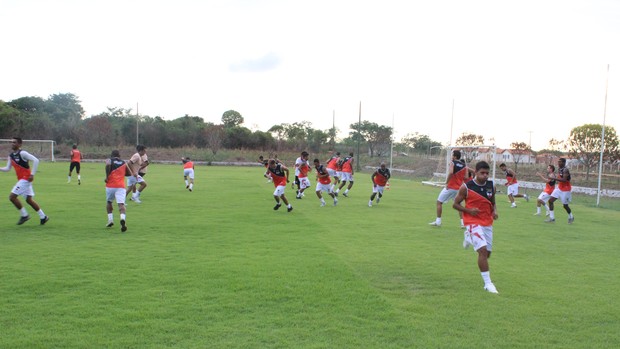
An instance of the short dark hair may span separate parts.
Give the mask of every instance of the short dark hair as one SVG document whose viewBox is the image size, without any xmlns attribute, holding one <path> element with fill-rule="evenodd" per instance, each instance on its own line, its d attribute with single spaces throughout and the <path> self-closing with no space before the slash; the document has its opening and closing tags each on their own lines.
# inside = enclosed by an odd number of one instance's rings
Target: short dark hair
<svg viewBox="0 0 620 349">
<path fill-rule="evenodd" d="M 557 160 L 565 163 L 566 162 L 566 158 L 560 158 Z"/>
<path fill-rule="evenodd" d="M 479 161 L 476 165 L 476 172 L 477 172 L 482 169 L 486 169 L 489 170 L 490 168 L 489 164 L 485 161 Z"/>
<path fill-rule="evenodd" d="M 12 139 L 16 140 L 18 144 L 22 144 L 23 141 L 22 138 L 18 137 L 12 137 Z"/>
<path fill-rule="evenodd" d="M 336 155 L 339 156 L 342 154 L 340 152 L 336 152 Z"/>
<path fill-rule="evenodd" d="M 555 171 L 555 166 L 550 164 L 549 167 L 553 170 L 551 171 Z"/>
<path fill-rule="evenodd" d="M 147 148 L 143 145 L 140 144 L 136 146 L 136 149 L 138 152 L 146 149 Z"/>
<path fill-rule="evenodd" d="M 304 151 L 302 151 L 301 154 L 301 156 L 307 156 L 310 154 L 308 152 Z"/>
<path fill-rule="evenodd" d="M 269 165 L 273 165 L 277 163 L 276 162 L 274 159 L 270 159 L 269 161 Z"/>
<path fill-rule="evenodd" d="M 77 149 L 77 145 L 75 144 L 73 144 L 72 147 L 73 149 Z"/>
<path fill-rule="evenodd" d="M 316 158 L 312 161 L 315 163 L 320 163 L 320 160 L 317 158 Z"/>
<path fill-rule="evenodd" d="M 120 157 L 120 153 L 119 150 L 112 150 L 111 155 L 111 157 Z"/>
<path fill-rule="evenodd" d="M 504 163 L 502 163 L 498 166 L 501 168 L 502 167 L 506 167 L 506 164 Z"/>
<path fill-rule="evenodd" d="M 453 155 L 457 160 L 461 158 L 461 154 L 460 150 L 454 150 L 453 153 Z"/>
</svg>

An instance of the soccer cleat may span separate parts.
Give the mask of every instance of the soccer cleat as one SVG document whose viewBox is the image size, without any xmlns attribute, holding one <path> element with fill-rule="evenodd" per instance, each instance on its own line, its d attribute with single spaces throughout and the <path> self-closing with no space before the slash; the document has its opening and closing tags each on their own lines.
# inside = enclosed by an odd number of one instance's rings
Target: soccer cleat
<svg viewBox="0 0 620 349">
<path fill-rule="evenodd" d="M 568 224 L 572 224 L 574 221 L 574 216 L 570 217 L 568 219 Z"/>
<path fill-rule="evenodd" d="M 338 192 L 334 192 L 334 194 L 337 198 L 339 194 Z"/>
<path fill-rule="evenodd" d="M 541 215 L 540 212 L 536 212 L 538 213 L 535 213 L 532 215 L 536 216 L 540 216 Z"/>
<path fill-rule="evenodd" d="M 287 208 L 287 212 L 291 212 L 293 209 L 292 205 L 291 207 L 289 207 Z"/>
<path fill-rule="evenodd" d="M 334 200 L 333 206 L 337 206 L 338 202 L 338 201 L 335 197 Z"/>
<path fill-rule="evenodd" d="M 379 196 L 376 200 L 377 205 L 380 201 L 381 199 Z"/>
<path fill-rule="evenodd" d="M 372 207 L 372 201 L 371 199 L 368 203 L 368 206 L 371 207 Z"/>
<path fill-rule="evenodd" d="M 47 221 L 49 221 L 49 217 L 47 216 L 43 217 L 45 218 L 40 219 L 40 225 L 42 225 L 46 224 Z"/>
<path fill-rule="evenodd" d="M 302 197 L 298 195 L 297 194 L 296 199 L 302 199 Z"/>
<path fill-rule="evenodd" d="M 112 221 L 108 221 L 108 223 L 106 225 L 107 228 L 109 228 L 113 226 L 114 224 L 114 222 Z"/>
<path fill-rule="evenodd" d="M 127 228 L 125 220 L 122 220 L 120 221 L 121 225 L 121 232 L 125 232 L 127 229 Z"/>
<path fill-rule="evenodd" d="M 433 226 L 435 226 L 440 227 L 441 225 L 442 224 L 435 221 L 434 222 L 428 223 L 428 225 Z"/>
<path fill-rule="evenodd" d="M 524 200 L 525 198 L 526 202 L 529 202 L 530 199 L 528 195 L 526 194 L 524 194 Z"/>
<path fill-rule="evenodd" d="M 327 206 L 326 205 L 326 203 L 324 202 L 322 202 L 320 206 L 321 207 Z"/>
<path fill-rule="evenodd" d="M 273 209 L 273 210 L 277 210 L 281 207 L 281 203 L 276 204 Z"/>
<path fill-rule="evenodd" d="M 133 200 L 133 201 L 140 204 L 141 202 L 141 200 L 137 197 L 131 199 Z"/>
<path fill-rule="evenodd" d="M 30 216 L 28 215 L 26 216 L 24 216 L 20 217 L 19 222 L 18 220 L 17 225 L 21 225 L 30 219 Z"/>
<path fill-rule="evenodd" d="M 554 223 L 555 221 L 555 219 L 549 218 L 547 219 L 543 222 L 550 223 Z"/>
<path fill-rule="evenodd" d="M 81 185 L 81 181 L 82 180 L 78 179 L 78 185 Z"/>
<path fill-rule="evenodd" d="M 186 189 L 189 189 L 189 185 L 186 185 Z"/>
<path fill-rule="evenodd" d="M 545 216 L 549 216 L 550 214 L 549 210 L 548 212 L 547 210 Z"/>
<path fill-rule="evenodd" d="M 485 290 L 491 293 L 497 294 L 499 293 L 493 283 L 489 283 L 484 286 L 484 290 Z"/>
<path fill-rule="evenodd" d="M 348 197 L 348 195 L 345 191 L 343 194 L 344 197 Z"/>
<path fill-rule="evenodd" d="M 516 203 L 512 203 L 514 204 L 511 204 L 511 208 L 516 208 L 517 207 Z"/>
</svg>

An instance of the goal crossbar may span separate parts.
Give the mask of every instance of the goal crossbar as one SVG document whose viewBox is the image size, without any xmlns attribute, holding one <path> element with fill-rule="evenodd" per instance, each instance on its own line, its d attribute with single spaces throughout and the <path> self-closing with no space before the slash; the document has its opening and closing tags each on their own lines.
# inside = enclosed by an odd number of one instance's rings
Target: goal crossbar
<svg viewBox="0 0 620 349">
<path fill-rule="evenodd" d="M 51 161 L 55 163 L 54 150 L 55 140 L 28 140 L 24 139 L 23 141 L 22 139 L 22 143 L 49 143 L 50 145 L 50 149 Z M 8 142 L 12 141 L 12 139 L 0 139 L 0 142 Z"/>
</svg>

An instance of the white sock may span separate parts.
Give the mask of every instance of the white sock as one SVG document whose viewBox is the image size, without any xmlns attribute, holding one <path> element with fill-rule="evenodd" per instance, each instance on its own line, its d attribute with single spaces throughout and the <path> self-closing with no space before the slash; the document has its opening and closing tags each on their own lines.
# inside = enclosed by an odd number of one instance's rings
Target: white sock
<svg viewBox="0 0 620 349">
<path fill-rule="evenodd" d="M 349 189 L 346 189 L 344 193 L 345 194 L 347 194 L 349 191 Z"/>
<path fill-rule="evenodd" d="M 113 222 L 113 213 L 108 213 L 108 222 Z"/>
<path fill-rule="evenodd" d="M 460 223 L 463 227 L 464 223 L 463 219 L 460 219 Z"/>
<path fill-rule="evenodd" d="M 68 182 L 72 181 L 71 180 L 71 176 L 68 176 Z"/>
<path fill-rule="evenodd" d="M 28 215 L 27 211 L 25 207 L 23 207 L 20 209 L 20 213 L 22 217 L 24 217 L 28 216 Z"/>
<path fill-rule="evenodd" d="M 291 208 L 293 206 L 289 203 L 287 206 L 287 208 Z"/>
<path fill-rule="evenodd" d="M 492 282 L 490 276 L 490 271 L 485 271 L 487 272 L 481 272 L 481 275 L 485 284 L 485 285 L 493 283 Z"/>
<path fill-rule="evenodd" d="M 193 189 L 193 184 L 192 182 L 189 186 L 189 189 Z"/>
<path fill-rule="evenodd" d="M 320 200 L 322 204 L 325 204 L 326 203 L 324 199 L 322 197 Z"/>
<path fill-rule="evenodd" d="M 185 181 L 186 186 L 190 185 L 188 184 L 188 180 L 185 180 Z"/>
<path fill-rule="evenodd" d="M 569 215 L 569 218 L 573 218 L 573 216 L 572 211 Z"/>
<path fill-rule="evenodd" d="M 544 206 L 547 212 L 548 211 L 550 210 L 548 205 L 546 203 L 545 206 Z"/>
<path fill-rule="evenodd" d="M 541 207 L 537 206 L 537 213 L 540 214 L 541 212 Z"/>
<path fill-rule="evenodd" d="M 46 216 L 42 209 L 38 210 L 40 211 L 37 211 L 38 214 L 41 219 L 45 218 Z"/>
<path fill-rule="evenodd" d="M 550 210 L 550 219 L 555 219 L 554 211 L 552 210 Z"/>
<path fill-rule="evenodd" d="M 441 219 L 442 218 L 438 217 L 436 219 L 436 224 L 441 224 Z"/>
<path fill-rule="evenodd" d="M 126 214 L 121 213 L 120 215 L 120 219 L 122 220 L 126 220 Z"/>
<path fill-rule="evenodd" d="M 78 173 L 77 179 L 78 177 L 78 180 L 81 180 L 81 177 Z"/>
</svg>

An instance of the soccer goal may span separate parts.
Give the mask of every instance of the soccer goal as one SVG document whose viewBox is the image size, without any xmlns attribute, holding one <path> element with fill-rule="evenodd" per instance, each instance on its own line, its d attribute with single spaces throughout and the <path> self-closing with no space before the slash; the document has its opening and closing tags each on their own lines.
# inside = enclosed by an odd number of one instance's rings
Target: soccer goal
<svg viewBox="0 0 620 349">
<path fill-rule="evenodd" d="M 27 140 L 23 139 L 22 142 L 22 149 L 23 149 L 35 156 L 40 160 L 52 161 L 53 163 L 55 160 L 54 151 L 55 141 L 51 140 Z M 13 139 L 0 139 L 0 155 L 3 154 L 7 155 L 12 152 L 10 143 Z"/>
<path fill-rule="evenodd" d="M 489 163 L 491 170 L 490 179 L 494 181 L 495 179 L 496 163 L 496 145 L 473 145 L 471 146 L 450 146 L 442 148 L 437 165 L 437 167 L 433 174 L 432 178 L 426 181 L 422 181 L 423 185 L 440 186 L 444 186 L 448 175 L 449 167 L 452 157 L 453 150 L 461 150 L 461 160 L 465 162 L 470 168 L 475 169 L 475 164 L 479 161 L 485 161 Z"/>
</svg>

